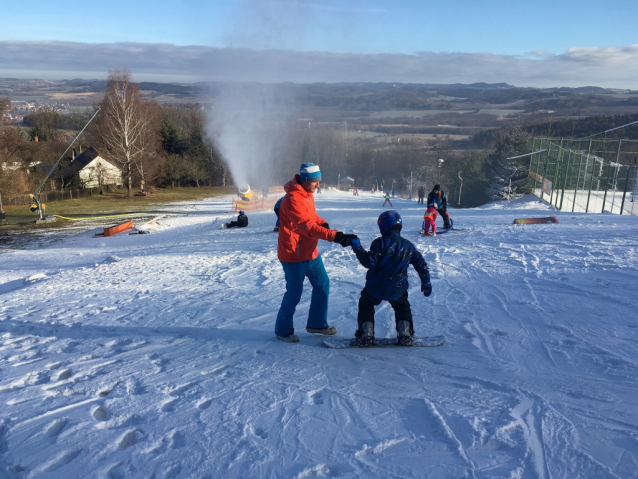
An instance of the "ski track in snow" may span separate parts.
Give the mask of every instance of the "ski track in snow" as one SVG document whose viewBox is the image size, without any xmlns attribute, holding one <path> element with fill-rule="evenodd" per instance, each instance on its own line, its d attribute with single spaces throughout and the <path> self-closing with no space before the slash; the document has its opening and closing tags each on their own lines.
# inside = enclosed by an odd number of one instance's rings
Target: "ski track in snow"
<svg viewBox="0 0 638 479">
<path fill-rule="evenodd" d="M 274 323 L 284 289 L 284 274 L 277 259 L 273 212 L 251 213 L 247 229 L 223 230 L 219 226 L 231 216 L 228 198 L 170 206 L 153 234 L 94 239 L 92 231 L 78 231 L 30 250 L 13 249 L 1 256 L 0 273 L 0 477 L 89 477 L 442 478 L 630 478 L 638 471 L 638 268 L 638 218 L 560 213 L 529 198 L 467 210 L 450 210 L 458 230 L 441 237 L 418 237 L 424 208 L 397 198 L 395 205 L 404 218 L 403 235 L 415 243 L 430 266 L 434 292 L 430 298 L 422 297 L 416 272 L 410 271 L 410 296 L 417 335 L 446 335 L 447 345 L 436 348 L 351 350 L 331 350 L 321 346 L 321 338 L 304 332 L 311 297 L 308 282 L 294 318 L 301 343 L 287 344 L 274 339 Z M 330 320 L 346 338 L 355 331 L 357 303 L 367 273 L 350 249 L 320 241 L 319 248 L 331 281 Z M 383 198 L 328 192 L 315 198 L 319 212 L 335 229 L 358 234 L 366 248 L 378 234 L 376 224 Z M 376 310 L 377 337 L 394 336 L 394 310 L 385 302 Z M 513 226 L 514 218 L 557 215 L 560 224 Z"/>
</svg>

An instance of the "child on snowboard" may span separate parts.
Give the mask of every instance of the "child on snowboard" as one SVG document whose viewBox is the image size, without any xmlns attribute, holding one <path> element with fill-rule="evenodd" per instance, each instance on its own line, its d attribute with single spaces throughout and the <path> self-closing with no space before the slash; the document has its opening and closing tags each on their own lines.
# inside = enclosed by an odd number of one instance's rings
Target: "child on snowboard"
<svg viewBox="0 0 638 479">
<path fill-rule="evenodd" d="M 428 267 L 422 255 L 410 241 L 401 237 L 402 219 L 397 211 L 391 210 L 381 214 L 377 222 L 382 236 L 373 241 L 368 252 L 362 247 L 359 239 L 352 239 L 351 245 L 360 263 L 369 270 L 366 276 L 366 283 L 359 300 L 358 319 L 358 328 L 355 334 L 355 339 L 360 346 L 370 346 L 374 344 L 374 323 L 375 307 L 385 300 L 389 302 L 394 309 L 398 344 L 406 346 L 411 345 L 414 332 L 411 308 L 408 298 L 408 268 L 411 263 L 421 278 L 421 290 L 426 297 L 431 295 L 432 289 Z"/>
<path fill-rule="evenodd" d="M 432 230 L 431 236 L 436 236 L 436 226 L 435 222 L 437 217 L 437 209 L 435 205 L 433 205 L 428 207 L 424 215 L 424 219 L 422 231 L 422 235 L 430 235 L 429 231 Z"/>
</svg>

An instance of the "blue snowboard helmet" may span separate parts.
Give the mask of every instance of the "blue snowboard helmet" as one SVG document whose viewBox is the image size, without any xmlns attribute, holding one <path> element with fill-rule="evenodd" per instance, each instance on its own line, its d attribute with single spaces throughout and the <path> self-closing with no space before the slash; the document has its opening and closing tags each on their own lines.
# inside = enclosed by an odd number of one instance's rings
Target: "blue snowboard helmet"
<svg viewBox="0 0 638 479">
<path fill-rule="evenodd" d="M 399 213 L 395 210 L 391 210 L 385 212 L 380 215 L 377 222 L 382 236 L 392 230 L 401 231 L 402 227 L 402 219 Z"/>
<path fill-rule="evenodd" d="M 240 215 L 244 215 L 245 214 L 243 210 L 240 210 L 239 213 Z"/>
</svg>

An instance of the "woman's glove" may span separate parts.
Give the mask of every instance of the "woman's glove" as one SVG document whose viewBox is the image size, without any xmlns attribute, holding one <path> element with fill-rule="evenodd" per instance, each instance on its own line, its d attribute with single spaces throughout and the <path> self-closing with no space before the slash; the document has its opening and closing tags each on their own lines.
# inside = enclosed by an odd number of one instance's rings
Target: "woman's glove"
<svg viewBox="0 0 638 479">
<path fill-rule="evenodd" d="M 334 242 L 339 244 L 343 247 L 346 247 L 351 245 L 351 240 L 359 238 L 355 235 L 353 234 L 345 234 L 342 232 L 338 231 L 335 236 L 334 241 Z"/>
</svg>

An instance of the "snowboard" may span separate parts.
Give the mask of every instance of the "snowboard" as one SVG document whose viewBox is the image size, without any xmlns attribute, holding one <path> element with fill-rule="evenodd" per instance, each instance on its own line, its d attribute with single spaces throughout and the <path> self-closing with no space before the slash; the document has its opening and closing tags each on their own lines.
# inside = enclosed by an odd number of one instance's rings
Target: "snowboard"
<svg viewBox="0 0 638 479">
<path fill-rule="evenodd" d="M 459 229 L 454 228 L 454 224 L 452 219 L 450 216 L 450 227 L 448 228 L 438 228 L 436 236 L 447 233 L 451 230 L 460 231 Z M 431 234 L 421 234 L 420 232 L 420 236 L 434 236 Z"/>
<path fill-rule="evenodd" d="M 322 340 L 323 343 L 326 347 L 335 349 L 358 348 L 378 348 L 397 347 L 401 348 L 416 347 L 435 347 L 443 345 L 447 339 L 443 336 L 432 336 L 428 337 L 414 337 L 412 346 L 402 346 L 397 344 L 397 338 L 389 338 L 375 339 L 375 344 L 371 346 L 359 346 L 353 338 L 326 338 Z"/>
</svg>

